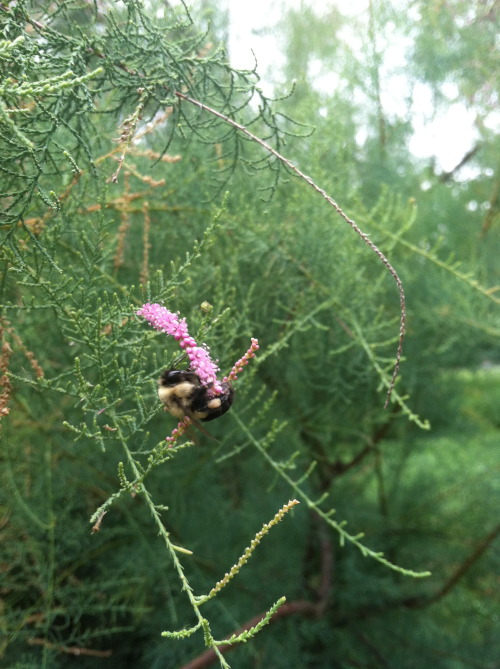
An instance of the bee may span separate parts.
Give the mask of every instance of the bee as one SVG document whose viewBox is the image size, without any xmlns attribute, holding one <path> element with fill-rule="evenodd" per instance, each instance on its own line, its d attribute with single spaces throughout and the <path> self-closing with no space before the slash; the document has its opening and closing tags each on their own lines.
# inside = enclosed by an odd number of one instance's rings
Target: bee
<svg viewBox="0 0 500 669">
<path fill-rule="evenodd" d="M 230 408 L 233 402 L 234 392 L 230 383 L 222 382 L 222 394 L 210 394 L 211 385 L 203 385 L 197 374 L 188 370 L 167 369 L 163 372 L 158 381 L 158 396 L 168 412 L 181 421 L 187 416 L 196 424 L 200 421 L 205 422 L 213 420 L 225 414 Z"/>
</svg>

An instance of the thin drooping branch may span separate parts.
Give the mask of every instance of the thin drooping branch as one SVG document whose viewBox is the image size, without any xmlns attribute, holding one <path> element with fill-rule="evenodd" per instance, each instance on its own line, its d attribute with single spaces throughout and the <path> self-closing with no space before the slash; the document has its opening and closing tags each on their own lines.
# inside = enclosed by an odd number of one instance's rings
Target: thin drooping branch
<svg viewBox="0 0 500 669">
<path fill-rule="evenodd" d="M 301 616 L 307 618 L 320 618 L 324 615 L 330 599 L 332 583 L 331 578 L 333 558 L 331 540 L 325 535 L 320 535 L 319 557 L 320 563 L 320 578 L 315 601 L 311 601 L 299 599 L 288 602 L 281 606 L 271 618 L 268 623 L 273 624 L 281 619 L 293 616 Z M 205 651 L 183 666 L 181 669 L 206 669 L 218 659 L 215 650 L 210 649 Z M 242 625 L 236 632 L 227 636 L 237 636 L 254 627 L 264 618 L 265 612 L 255 616 Z M 231 645 L 220 645 L 217 650 L 224 655 L 234 650 L 239 645 L 233 644 Z"/>
<path fill-rule="evenodd" d="M 350 226 L 362 240 L 377 256 L 390 273 L 396 283 L 399 292 L 400 304 L 400 324 L 398 344 L 392 377 L 389 384 L 384 408 L 387 408 L 399 371 L 406 325 L 406 306 L 405 295 L 401 279 L 394 268 L 386 257 L 370 239 L 368 235 L 362 231 L 355 221 L 351 219 L 328 193 L 314 182 L 312 178 L 306 175 L 290 161 L 265 141 L 252 133 L 244 126 L 218 111 L 183 93 L 176 91 L 175 96 L 215 116 L 244 134 L 274 156 L 291 171 L 310 186 L 326 200 L 334 209 Z"/>
</svg>

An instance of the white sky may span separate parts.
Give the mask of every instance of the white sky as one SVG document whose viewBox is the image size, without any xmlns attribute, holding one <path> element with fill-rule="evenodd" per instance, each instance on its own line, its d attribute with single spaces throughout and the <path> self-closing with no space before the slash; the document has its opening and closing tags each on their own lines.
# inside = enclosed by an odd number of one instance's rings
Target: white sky
<svg viewBox="0 0 500 669">
<path fill-rule="evenodd" d="M 280 56 L 279 44 L 272 34 L 259 35 L 259 30 L 272 26 L 279 20 L 284 8 L 300 8 L 301 0 L 253 0 L 249 2 L 242 0 L 224 0 L 223 5 L 230 11 L 230 39 L 229 46 L 231 62 L 237 68 L 253 68 L 254 60 L 251 50 L 255 53 L 258 63 L 258 71 L 262 79 L 262 88 L 267 92 L 265 76 L 270 69 L 276 70 L 284 61 Z M 429 91 L 422 85 L 415 93 L 415 104 L 418 115 L 414 122 L 415 134 L 410 143 L 410 149 L 415 156 L 422 158 L 434 156 L 439 169 L 447 171 L 453 168 L 474 144 L 477 134 L 473 123 L 474 117 L 463 105 L 452 105 L 431 119 L 433 108 Z M 368 0 L 314 0 L 314 7 L 320 10 L 334 6 L 338 7 L 342 14 L 357 15 L 367 11 Z M 382 101 L 385 109 L 389 114 L 405 114 L 405 108 L 401 102 L 401 85 L 396 81 L 389 87 L 395 95 L 386 94 Z M 389 56 L 394 58 L 396 64 L 400 66 L 404 51 L 404 44 L 393 44 Z M 330 82 L 335 81 L 335 73 L 331 72 Z M 322 74 L 328 79 L 328 75 Z"/>
</svg>

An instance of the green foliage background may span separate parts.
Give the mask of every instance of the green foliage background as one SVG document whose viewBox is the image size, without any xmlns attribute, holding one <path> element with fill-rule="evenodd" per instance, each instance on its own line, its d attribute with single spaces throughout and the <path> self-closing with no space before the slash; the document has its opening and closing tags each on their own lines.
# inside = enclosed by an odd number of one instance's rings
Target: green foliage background
<svg viewBox="0 0 500 669">
<path fill-rule="evenodd" d="M 493 667 L 498 657 L 498 448 L 500 387 L 498 349 L 498 140 L 488 123 L 498 90 L 493 46 L 497 9 L 466 3 L 413 3 L 414 16 L 389 3 L 372 3 L 358 24 L 335 9 L 320 17 L 306 7 L 283 18 L 284 79 L 297 81 L 293 95 L 277 86 L 274 102 L 260 91 L 257 72 L 235 72 L 223 48 L 227 18 L 208 4 L 163 9 L 129 0 L 115 4 L 18 2 L 0 4 L 0 102 L 2 413 L 0 580 L 1 660 L 7 667 L 183 667 L 217 640 L 236 632 L 286 595 L 287 601 L 265 629 L 215 661 L 235 667 Z M 164 440 L 176 424 L 161 411 L 156 395 L 156 377 L 178 357 L 176 343 L 149 328 L 134 312 L 145 302 L 160 302 L 187 318 L 192 334 L 208 344 L 226 374 L 256 336 L 262 348 L 237 382 L 234 409 L 209 427 L 219 442 L 200 437 L 167 450 Z M 480 138 L 464 165 L 446 174 L 414 158 L 406 147 L 413 131 L 411 100 L 406 118 L 393 118 L 383 109 L 384 45 L 394 30 L 409 39 L 407 80 L 428 84 L 439 107 L 453 83 L 454 98 L 474 110 Z M 398 269 L 408 298 L 405 362 L 388 410 L 382 408 L 397 346 L 400 307 L 393 279 L 374 254 L 312 189 L 232 125 L 190 104 L 183 95 L 200 101 L 265 139 L 336 199 Z M 207 593 L 237 561 L 261 527 L 292 497 L 302 502 L 271 529 L 230 584 L 203 606 L 187 595 Z M 314 58 L 339 76 L 339 88 L 327 94 L 307 74 Z M 160 633 L 189 629 L 202 621 L 196 633 L 166 639 Z M 342 28 L 362 36 L 361 51 L 342 36 Z M 99 508 L 106 509 L 98 531 L 90 533 Z M 318 39 L 307 41 L 304 20 Z M 408 571 L 433 575 L 414 579 Z"/>
</svg>

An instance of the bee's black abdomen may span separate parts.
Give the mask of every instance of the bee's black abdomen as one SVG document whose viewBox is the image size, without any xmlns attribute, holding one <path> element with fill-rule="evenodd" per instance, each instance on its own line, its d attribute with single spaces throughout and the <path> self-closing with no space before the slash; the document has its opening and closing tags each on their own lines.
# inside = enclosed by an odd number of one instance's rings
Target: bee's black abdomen
<svg viewBox="0 0 500 669">
<path fill-rule="evenodd" d="M 216 394 L 211 393 L 211 386 L 206 386 L 201 383 L 200 379 L 196 373 L 186 370 L 167 369 L 161 375 L 158 382 L 158 394 L 166 409 L 177 418 L 182 419 L 185 415 L 205 422 L 216 419 L 226 413 L 230 408 L 233 402 L 234 392 L 230 383 L 222 383 L 222 393 Z"/>
<path fill-rule="evenodd" d="M 234 391 L 231 385 L 227 383 L 222 384 L 223 390 L 221 394 L 210 397 L 205 389 L 204 398 L 200 397 L 201 407 L 193 410 L 206 413 L 207 414 L 199 419 L 205 422 L 215 419 L 223 415 L 231 408 L 234 397 Z"/>
</svg>

